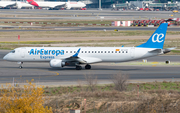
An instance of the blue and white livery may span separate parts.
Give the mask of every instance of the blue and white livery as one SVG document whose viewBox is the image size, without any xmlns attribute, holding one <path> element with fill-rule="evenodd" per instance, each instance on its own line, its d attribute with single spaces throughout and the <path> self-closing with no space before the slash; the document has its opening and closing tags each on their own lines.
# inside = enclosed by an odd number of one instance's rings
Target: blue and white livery
<svg viewBox="0 0 180 113">
<path fill-rule="evenodd" d="M 12 51 L 5 56 L 4 55 L 4 60 L 21 62 L 20 63 L 20 68 L 22 68 L 22 63 L 25 62 L 49 62 L 51 67 L 59 67 L 61 68 L 65 66 L 76 66 L 77 71 L 82 69 L 81 65 L 85 64 L 85 69 L 91 69 L 91 65 L 90 64 L 102 62 L 123 62 L 135 60 L 159 55 L 164 54 L 170 52 L 173 48 L 163 49 L 168 23 L 164 23 L 159 26 L 159 27 L 152 35 L 147 42 L 136 47 L 23 47 L 17 48 Z"/>
</svg>

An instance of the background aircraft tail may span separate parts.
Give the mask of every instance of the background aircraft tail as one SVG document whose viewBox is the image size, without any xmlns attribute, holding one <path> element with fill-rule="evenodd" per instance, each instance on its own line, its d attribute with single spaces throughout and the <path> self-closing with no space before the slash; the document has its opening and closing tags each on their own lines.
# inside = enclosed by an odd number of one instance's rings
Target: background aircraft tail
<svg viewBox="0 0 180 113">
<path fill-rule="evenodd" d="M 147 42 L 142 44 L 136 47 L 151 48 L 157 48 L 162 49 L 164 44 L 166 34 L 168 23 L 162 23 L 156 30 L 152 35 Z"/>
<path fill-rule="evenodd" d="M 28 3 L 37 7 L 39 7 L 39 5 L 33 0 L 27 0 Z"/>
</svg>

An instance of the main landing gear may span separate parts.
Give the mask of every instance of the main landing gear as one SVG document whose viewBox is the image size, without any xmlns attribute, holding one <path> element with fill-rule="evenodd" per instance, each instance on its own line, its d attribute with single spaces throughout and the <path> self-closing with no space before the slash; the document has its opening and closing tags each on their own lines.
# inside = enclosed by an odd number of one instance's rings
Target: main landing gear
<svg viewBox="0 0 180 113">
<path fill-rule="evenodd" d="M 91 65 L 87 64 L 85 67 L 85 69 L 91 69 Z"/>
<path fill-rule="evenodd" d="M 18 64 L 20 64 L 19 68 L 22 69 L 23 68 L 22 64 L 23 66 L 23 62 L 19 62 Z"/>
<path fill-rule="evenodd" d="M 82 68 L 80 65 L 76 65 L 76 70 L 81 70 Z M 91 69 L 91 65 L 87 64 L 85 67 L 85 69 Z"/>
<path fill-rule="evenodd" d="M 82 68 L 80 65 L 76 65 L 76 70 L 81 70 Z"/>
</svg>

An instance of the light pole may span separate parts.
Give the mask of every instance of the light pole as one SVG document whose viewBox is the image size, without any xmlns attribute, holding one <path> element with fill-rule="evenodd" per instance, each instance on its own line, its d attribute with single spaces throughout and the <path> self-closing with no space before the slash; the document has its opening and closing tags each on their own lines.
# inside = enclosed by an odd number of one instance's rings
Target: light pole
<svg viewBox="0 0 180 113">
<path fill-rule="evenodd" d="M 101 0 L 99 0 L 99 10 L 101 10 Z"/>
</svg>

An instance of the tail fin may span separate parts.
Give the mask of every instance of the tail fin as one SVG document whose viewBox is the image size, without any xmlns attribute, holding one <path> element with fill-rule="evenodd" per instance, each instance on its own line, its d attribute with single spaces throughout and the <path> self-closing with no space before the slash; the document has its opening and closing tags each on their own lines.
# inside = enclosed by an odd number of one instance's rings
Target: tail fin
<svg viewBox="0 0 180 113">
<path fill-rule="evenodd" d="M 152 35 L 147 42 L 142 44 L 136 47 L 151 48 L 157 48 L 162 49 L 164 44 L 166 34 L 168 23 L 162 23 L 156 30 Z"/>
<path fill-rule="evenodd" d="M 28 3 L 34 6 L 39 7 L 39 5 L 33 0 L 27 0 Z"/>
</svg>

